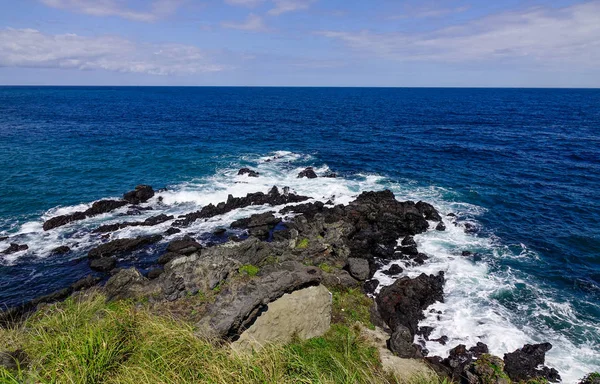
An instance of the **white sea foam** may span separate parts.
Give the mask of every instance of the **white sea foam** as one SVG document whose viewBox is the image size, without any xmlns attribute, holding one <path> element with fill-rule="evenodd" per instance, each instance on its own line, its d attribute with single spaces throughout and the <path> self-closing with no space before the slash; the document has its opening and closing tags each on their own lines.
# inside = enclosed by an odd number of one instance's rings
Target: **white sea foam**
<svg viewBox="0 0 600 384">
<path fill-rule="evenodd" d="M 405 271 L 399 276 L 389 277 L 379 271 L 375 276 L 380 282 L 380 286 L 390 285 L 400 276 L 414 277 L 422 273 L 446 272 L 445 303 L 436 303 L 426 311 L 426 317 L 420 324 L 435 327 L 431 337 L 449 336 L 447 345 L 427 341 L 426 346 L 432 355 L 447 356 L 448 350 L 459 344 L 473 345 L 480 340 L 488 345 L 492 353 L 500 356 L 521 347 L 525 343 L 551 341 L 555 347 L 547 354 L 547 364 L 558 369 L 565 383 L 574 383 L 586 373 L 597 370 L 600 365 L 600 350 L 598 345 L 575 345 L 567 337 L 549 328 L 541 328 L 521 317 L 514 311 L 502 305 L 496 298 L 504 292 L 510 292 L 517 285 L 525 286 L 538 293 L 532 300 L 533 316 L 556 316 L 576 326 L 598 333 L 596 326 L 578 319 L 570 304 L 557 302 L 559 294 L 547 291 L 532 278 L 524 276 L 508 268 L 496 268 L 497 263 L 504 258 L 534 258 L 538 255 L 523 245 L 519 253 L 512 252 L 493 236 L 486 237 L 464 233 L 464 221 L 478 226 L 477 217 L 486 212 L 483 208 L 459 201 L 452 191 L 441 188 L 420 185 L 410 180 L 392 181 L 381 175 L 359 174 L 336 178 L 298 179 L 297 174 L 314 160 L 310 155 L 281 151 L 266 155 L 243 157 L 241 162 L 219 170 L 213 175 L 170 187 L 167 191 L 159 193 L 147 204 L 155 208 L 135 216 L 120 216 L 127 208 L 90 218 L 45 232 L 41 229 L 43 221 L 53 216 L 86 210 L 92 203 L 51 209 L 37 221 L 25 223 L 12 235 L 11 241 L 29 244 L 29 250 L 4 257 L 4 263 L 14 263 L 23 255 L 45 258 L 56 246 L 67 245 L 84 253 L 99 241 L 99 235 L 89 232 L 100 225 L 125 221 L 138 221 L 162 213 L 175 216 L 201 209 L 205 205 L 226 201 L 229 194 L 238 197 L 258 191 L 267 192 L 272 186 L 289 187 L 291 191 L 324 202 L 331 200 L 336 204 L 347 204 L 363 191 L 391 189 L 399 200 L 430 201 L 444 216 L 451 212 L 460 216 L 462 225 L 454 225 L 452 217 L 443 217 L 447 231 L 430 230 L 415 237 L 419 250 L 430 257 L 423 266 L 413 266 L 401 261 L 389 262 L 400 264 Z M 192 233 L 210 232 L 219 227 L 228 227 L 231 222 L 251 214 L 275 210 L 281 207 L 251 206 L 205 220 L 198 220 L 185 230 Z M 170 221 L 153 227 L 128 227 L 113 233 L 112 238 L 122 238 L 163 232 L 171 225 Z M 238 168 L 247 166 L 259 172 L 261 177 L 255 178 L 237 174 Z M 482 254 L 482 260 L 476 261 L 460 255 L 463 250 Z M 325 165 L 316 164 L 314 170 L 321 175 L 332 171 Z"/>
</svg>

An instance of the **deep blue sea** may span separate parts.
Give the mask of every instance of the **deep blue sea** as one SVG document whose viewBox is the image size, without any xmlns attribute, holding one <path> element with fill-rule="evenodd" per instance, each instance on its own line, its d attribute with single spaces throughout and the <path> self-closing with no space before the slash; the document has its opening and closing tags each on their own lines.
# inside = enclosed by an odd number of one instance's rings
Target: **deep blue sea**
<svg viewBox="0 0 600 384">
<path fill-rule="evenodd" d="M 11 239 L 0 242 L 0 252 L 11 242 L 28 243 L 28 251 L 0 258 L 0 305 L 11 306 L 63 287 L 90 272 L 81 260 L 95 239 L 88 232 L 99 223 L 118 219 L 108 214 L 46 232 L 40 228 L 44 219 L 81 208 L 98 199 L 118 196 L 141 183 L 169 189 L 162 193 L 164 204 L 154 209 L 174 214 L 195 210 L 207 203 L 225 200 L 228 192 L 237 196 L 286 184 L 299 193 L 346 203 L 363 190 L 391 188 L 399 199 L 428 200 L 444 213 L 457 213 L 461 224 L 455 227 L 447 217 L 447 232 L 430 231 L 416 238 L 420 248 L 431 256 L 431 263 L 405 271 L 407 275 L 443 270 L 447 273 L 446 302 L 435 305 L 444 313 L 438 318 L 428 317 L 423 323 L 436 325 L 436 334 L 450 336 L 448 345 L 428 344 L 430 351 L 442 355 L 459 343 L 487 342 L 493 352 L 501 355 L 532 341 L 549 341 L 555 345 L 546 360 L 570 383 L 600 365 L 600 90 L 515 89 L 243 88 L 115 87 L 0 87 L 0 235 L 11 235 Z M 320 173 L 330 170 L 341 176 L 336 179 L 296 179 L 297 171 L 310 164 Z M 248 212 L 235 213 L 192 228 L 200 234 Z M 240 166 L 249 166 L 262 172 L 257 180 L 235 175 Z M 50 256 L 51 249 L 65 243 L 75 250 L 69 256 Z M 114 236 L 125 237 L 159 229 L 131 227 Z M 459 256 L 464 249 L 481 254 L 480 262 Z M 478 227 L 477 234 L 465 234 L 464 222 Z M 152 263 L 142 257 L 136 261 L 142 269 Z"/>
</svg>

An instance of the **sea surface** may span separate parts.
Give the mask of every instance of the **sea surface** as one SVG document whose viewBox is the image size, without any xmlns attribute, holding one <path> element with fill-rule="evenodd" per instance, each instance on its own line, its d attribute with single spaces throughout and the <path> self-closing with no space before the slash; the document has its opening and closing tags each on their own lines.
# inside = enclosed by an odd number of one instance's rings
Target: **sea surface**
<svg viewBox="0 0 600 384">
<path fill-rule="evenodd" d="M 140 219 L 163 212 L 178 215 L 233 196 L 285 186 L 320 200 L 352 201 L 361 191 L 391 189 L 399 200 L 424 200 L 433 203 L 443 214 L 456 213 L 458 220 L 445 216 L 446 232 L 432 230 L 416 237 L 420 249 L 432 257 L 427 265 L 405 269 L 405 275 L 446 271 L 445 302 L 433 306 L 443 314 L 428 313 L 422 324 L 436 326 L 433 336 L 449 336 L 448 344 L 426 343 L 432 354 L 444 355 L 457 344 L 487 343 L 494 354 L 510 352 L 529 342 L 549 341 L 555 346 L 547 355 L 547 364 L 558 369 L 567 384 L 600 367 L 600 90 L 481 89 L 260 88 L 95 87 L 0 87 L 0 236 L 12 236 L 0 244 L 0 252 L 12 242 L 29 244 L 29 250 L 0 258 L 0 306 L 13 306 L 63 287 L 90 273 L 84 255 L 99 238 L 88 231 L 101 224 L 124 220 L 121 210 L 45 232 L 41 228 L 44 219 L 85 208 L 96 199 L 117 197 L 141 183 L 168 188 L 148 203 L 156 209 L 144 212 Z M 267 207 L 251 207 L 203 222 L 197 222 L 188 230 L 200 234 Z M 114 234 L 118 238 L 165 231 L 169 222 L 153 228 L 129 227 Z M 297 172 L 310 165 L 320 174 L 335 172 L 339 178 L 296 179 Z M 141 254 L 124 262 L 146 269 L 154 264 L 151 256 Z M 237 170 L 244 165 L 260 171 L 261 177 L 237 176 Z M 75 250 L 69 255 L 51 256 L 50 249 L 66 244 Z M 460 256 L 464 250 L 479 254 L 474 258 Z M 464 233 L 468 222 L 477 232 Z M 393 282 L 378 272 L 385 285 Z"/>
</svg>

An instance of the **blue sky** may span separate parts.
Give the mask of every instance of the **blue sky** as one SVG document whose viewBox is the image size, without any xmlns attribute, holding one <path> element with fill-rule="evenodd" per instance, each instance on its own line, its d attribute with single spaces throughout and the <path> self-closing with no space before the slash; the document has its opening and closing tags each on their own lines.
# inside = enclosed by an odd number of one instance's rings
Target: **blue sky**
<svg viewBox="0 0 600 384">
<path fill-rule="evenodd" d="M 270 85 L 315 86 L 452 86 L 547 87 L 600 87 L 600 1 L 470 0 L 407 1 L 360 0 L 0 0 L 0 84 L 87 85 Z"/>
</svg>

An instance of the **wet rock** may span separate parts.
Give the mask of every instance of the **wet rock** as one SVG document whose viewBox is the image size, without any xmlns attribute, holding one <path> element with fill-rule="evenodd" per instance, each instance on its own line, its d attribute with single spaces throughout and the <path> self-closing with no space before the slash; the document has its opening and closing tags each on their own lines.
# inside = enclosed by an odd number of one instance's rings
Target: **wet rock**
<svg viewBox="0 0 600 384">
<path fill-rule="evenodd" d="M 297 178 L 303 178 L 305 177 L 310 179 L 317 178 L 317 176 L 312 167 L 308 167 L 306 168 L 298 174 Z"/>
<path fill-rule="evenodd" d="M 400 274 L 404 271 L 403 270 L 398 264 L 392 264 L 390 268 L 381 272 L 384 274 L 390 276 L 395 276 Z"/>
<path fill-rule="evenodd" d="M 8 239 L 10 237 L 6 236 L 0 236 L 0 241 L 4 241 Z"/>
<path fill-rule="evenodd" d="M 170 216 L 163 214 L 158 215 L 150 217 L 143 221 L 139 222 L 127 222 L 111 224 L 103 225 L 97 228 L 92 232 L 97 233 L 106 233 L 115 231 L 124 228 L 134 226 L 152 226 L 160 224 L 170 220 L 174 219 L 174 216 Z"/>
<path fill-rule="evenodd" d="M 398 356 L 402 358 L 413 358 L 422 357 L 420 353 L 417 349 L 413 344 L 413 336 L 408 328 L 402 326 L 398 326 L 391 336 L 388 342 L 388 348 Z"/>
<path fill-rule="evenodd" d="M 9 247 L 0 253 L 1 254 L 7 255 L 26 250 L 28 249 L 28 245 L 24 244 L 21 244 L 11 243 Z"/>
<path fill-rule="evenodd" d="M 27 365 L 28 357 L 25 351 L 19 349 L 10 352 L 6 351 L 0 351 L 0 367 L 11 371 L 25 368 Z"/>
<path fill-rule="evenodd" d="M 181 231 L 180 229 L 173 227 L 171 227 L 164 232 L 166 236 L 169 236 L 180 233 Z"/>
<path fill-rule="evenodd" d="M 109 212 L 122 206 L 127 205 L 127 201 L 117 200 L 101 200 L 93 203 L 90 208 L 83 212 L 75 212 L 71 214 L 58 216 L 52 218 L 43 223 L 43 227 L 44 231 L 60 227 L 75 221 L 79 221 L 90 217 Z"/>
<path fill-rule="evenodd" d="M 227 202 L 222 202 L 217 205 L 210 204 L 204 207 L 199 211 L 180 216 L 172 225 L 178 227 L 184 227 L 188 226 L 195 221 L 199 219 L 212 217 L 226 213 L 236 209 L 242 208 L 254 205 L 281 205 L 291 203 L 301 202 L 309 199 L 309 197 L 301 196 L 291 193 L 287 193 L 281 194 L 277 187 L 273 187 L 267 194 L 260 192 L 254 193 L 250 193 L 245 197 L 236 198 L 229 194 Z"/>
<path fill-rule="evenodd" d="M 281 218 L 275 217 L 273 212 L 265 212 L 267 213 L 255 214 L 250 217 L 234 221 L 231 225 L 231 228 L 247 228 L 249 235 L 254 236 L 262 240 L 268 239 L 270 232 L 275 226 L 281 222 Z"/>
<path fill-rule="evenodd" d="M 429 340 L 429 336 L 430 336 L 434 329 L 433 327 L 429 326 L 423 326 L 418 328 L 417 335 L 423 336 L 424 340 Z"/>
<path fill-rule="evenodd" d="M 171 241 L 166 248 L 167 252 L 175 253 L 181 255 L 189 255 L 193 253 L 197 252 L 202 249 L 202 245 L 195 240 L 191 237 L 186 234 L 183 238 Z"/>
<path fill-rule="evenodd" d="M 444 335 L 436 339 L 432 339 L 429 341 L 436 342 L 437 342 L 441 344 L 442 345 L 446 345 L 449 339 L 448 336 L 446 336 Z"/>
<path fill-rule="evenodd" d="M 180 257 L 184 256 L 178 253 L 171 252 L 167 252 L 162 255 L 157 259 L 157 263 L 162 265 L 166 264 L 175 259 L 179 257 Z"/>
<path fill-rule="evenodd" d="M 96 285 L 100 282 L 100 279 L 91 275 L 89 275 L 85 277 L 72 284 L 71 287 L 72 291 L 78 291 L 90 288 Z"/>
<path fill-rule="evenodd" d="M 227 229 L 225 228 L 218 228 L 213 231 L 213 235 L 217 236 L 221 236 L 225 234 L 227 231 Z"/>
<path fill-rule="evenodd" d="M 94 248 L 88 252 L 88 257 L 90 260 L 103 258 L 132 252 L 140 248 L 156 243 L 162 239 L 162 235 L 153 235 L 151 236 L 142 236 L 134 238 L 117 239 L 101 245 Z"/>
<path fill-rule="evenodd" d="M 373 294 L 376 290 L 379 285 L 379 281 L 375 279 L 371 279 L 373 280 L 366 281 L 363 285 L 363 290 L 368 294 Z"/>
<path fill-rule="evenodd" d="M 505 371 L 512 381 L 526 381 L 538 378 L 544 378 L 551 382 L 556 382 L 560 381 L 560 376 L 555 369 L 544 366 L 545 360 L 545 355 L 553 346 L 549 343 L 543 343 L 539 344 L 527 344 L 522 348 L 510 353 L 504 354 Z"/>
<path fill-rule="evenodd" d="M 442 218 L 441 217 L 437 211 L 431 204 L 423 202 L 424 201 L 420 201 L 416 203 L 416 206 L 420 213 L 424 216 L 426 220 L 429 220 L 441 222 Z"/>
<path fill-rule="evenodd" d="M 264 345 L 275 343 L 287 343 L 297 337 L 303 340 L 323 335 L 330 327 L 332 311 L 332 302 L 331 293 L 322 285 L 299 289 L 285 295 L 267 304 L 265 309 L 258 316 L 253 324 L 248 327 L 232 345 L 233 350 L 248 350 L 260 348 Z"/>
<path fill-rule="evenodd" d="M 70 247 L 66 246 L 60 246 L 55 248 L 50 252 L 54 255 L 60 255 L 68 253 L 71 251 Z"/>
<path fill-rule="evenodd" d="M 109 272 L 116 267 L 117 261 L 117 257 L 111 256 L 113 257 L 103 257 L 95 259 L 89 260 L 89 265 L 90 269 L 100 272 Z"/>
<path fill-rule="evenodd" d="M 407 327 L 413 336 L 418 328 L 418 322 L 424 318 L 423 311 L 430 305 L 438 301 L 443 302 L 444 273 L 440 272 L 437 276 L 422 274 L 416 278 L 403 277 L 390 286 L 382 288 L 376 300 L 382 318 L 393 331 L 399 326 Z"/>
<path fill-rule="evenodd" d="M 352 258 L 348 258 L 347 265 L 347 269 L 352 277 L 360 281 L 365 281 L 369 276 L 369 263 L 366 259 Z"/>
<path fill-rule="evenodd" d="M 329 173 L 325 173 L 322 177 L 327 178 L 337 178 L 337 174 L 332 172 L 327 172 Z"/>
<path fill-rule="evenodd" d="M 257 172 L 248 168 L 242 168 L 238 171 L 238 175 L 247 175 L 250 177 L 257 177 L 259 176 L 259 172 Z"/>
<path fill-rule="evenodd" d="M 445 231 L 446 229 L 446 227 L 443 222 L 440 221 L 436 226 L 435 229 L 438 231 Z"/>
<path fill-rule="evenodd" d="M 594 372 L 587 375 L 582 379 L 580 381 L 578 384 L 600 384 L 600 373 L 596 372 Z"/>
<path fill-rule="evenodd" d="M 148 185 L 137 185 L 133 191 L 128 192 L 123 195 L 124 200 L 131 204 L 138 204 L 147 202 L 151 198 L 153 197 L 155 193 L 152 187 Z"/>
</svg>

